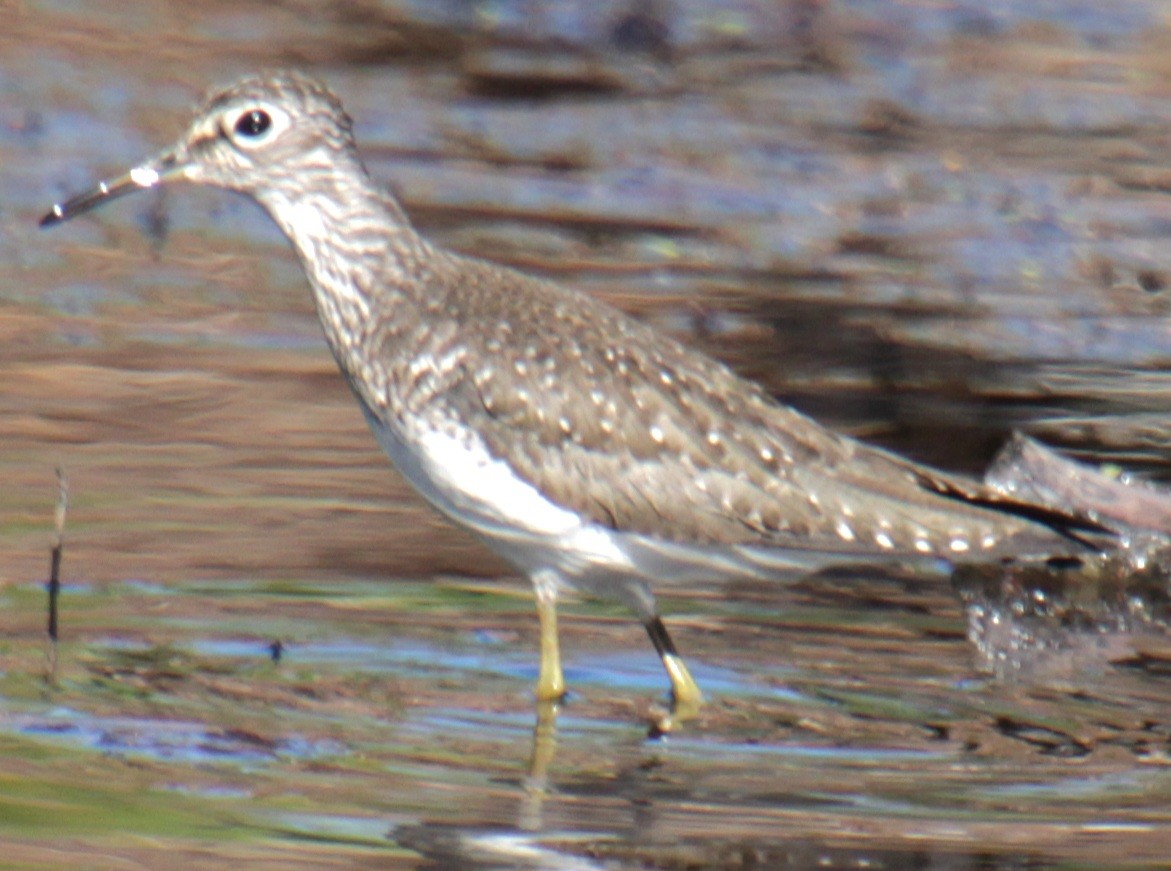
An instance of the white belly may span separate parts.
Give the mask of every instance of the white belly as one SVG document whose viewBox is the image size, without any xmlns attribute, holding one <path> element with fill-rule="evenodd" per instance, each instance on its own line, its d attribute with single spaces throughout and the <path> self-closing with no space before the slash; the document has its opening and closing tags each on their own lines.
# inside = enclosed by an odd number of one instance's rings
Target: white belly
<svg viewBox="0 0 1171 871">
<path fill-rule="evenodd" d="M 516 476 L 508 464 L 492 456 L 476 435 L 430 430 L 405 438 L 367 412 L 367 417 L 380 444 L 404 477 L 441 513 L 480 535 L 491 548 L 531 578 L 549 579 L 585 594 L 622 601 L 644 618 L 654 613 L 654 600 L 648 585 L 752 578 L 786 581 L 832 566 L 908 562 L 907 558 L 862 558 L 842 553 L 748 545 L 706 545 L 681 543 L 613 530 L 593 523 L 546 498 L 539 490 Z M 911 560 L 917 568 L 934 572 L 949 570 L 945 560 L 925 557 Z"/>
<path fill-rule="evenodd" d="M 426 430 L 403 437 L 367 412 L 376 439 L 405 478 L 438 510 L 454 521 L 480 534 L 494 550 L 527 574 L 551 570 L 575 587 L 574 581 L 595 574 L 630 574 L 635 568 L 617 533 L 584 521 L 579 515 L 548 500 L 538 489 L 516 476 L 509 464 L 490 455 L 482 441 L 465 431 Z"/>
</svg>

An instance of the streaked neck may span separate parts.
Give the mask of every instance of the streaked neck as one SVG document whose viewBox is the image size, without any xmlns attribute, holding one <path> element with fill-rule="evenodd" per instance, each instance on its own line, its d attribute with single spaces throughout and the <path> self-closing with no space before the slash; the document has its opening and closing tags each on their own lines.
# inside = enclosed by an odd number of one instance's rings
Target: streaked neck
<svg viewBox="0 0 1171 871">
<path fill-rule="evenodd" d="M 331 347 L 343 366 L 352 361 L 352 353 L 379 324 L 418 295 L 417 273 L 428 244 L 414 231 L 398 203 L 375 186 L 356 157 L 310 166 L 291 183 L 261 192 L 256 196 L 294 245 L 313 287 L 316 305 Z"/>
</svg>

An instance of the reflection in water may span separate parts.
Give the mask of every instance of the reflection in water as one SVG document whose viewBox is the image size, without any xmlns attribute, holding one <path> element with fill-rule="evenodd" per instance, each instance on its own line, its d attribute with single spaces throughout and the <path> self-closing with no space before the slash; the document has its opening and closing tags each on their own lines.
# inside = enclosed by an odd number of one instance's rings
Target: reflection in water
<svg viewBox="0 0 1171 871">
<path fill-rule="evenodd" d="M 556 723 L 559 707 L 558 702 L 538 701 L 536 705 L 536 718 L 532 738 L 532 746 L 524 788 L 524 794 L 518 815 L 517 827 L 526 832 L 543 832 L 543 802 L 549 787 L 549 767 L 553 761 L 556 749 Z"/>
<path fill-rule="evenodd" d="M 672 844 L 634 843 L 617 838 L 593 835 L 554 834 L 541 838 L 510 832 L 462 830 L 455 827 L 421 824 L 396 828 L 390 835 L 398 845 L 418 852 L 426 861 L 418 867 L 430 871 L 495 871 L 499 869 L 548 869 L 552 871 L 593 871 L 623 869 L 701 869 L 737 871 L 754 868 L 784 871 L 857 871 L 862 868 L 892 871 L 1042 871 L 1059 866 L 1026 849 L 1007 856 L 992 850 L 956 851 L 880 847 L 856 848 L 824 843 L 801 837 L 738 841 L 699 831 Z"/>
<path fill-rule="evenodd" d="M 389 834 L 396 845 L 418 852 L 425 860 L 420 869 L 451 871 L 455 869 L 548 869 L 552 871 L 600 871 L 614 867 L 610 863 L 592 859 L 572 851 L 572 836 L 544 838 L 523 832 L 492 830 L 481 831 L 442 825 L 417 824 L 398 827 Z M 578 851 L 592 850 L 601 841 L 595 834 L 578 837 Z"/>
<path fill-rule="evenodd" d="M 218 729 L 201 723 L 129 717 L 98 717 L 78 711 L 59 708 L 44 715 L 10 715 L 0 718 L 0 732 L 13 731 L 28 736 L 42 736 L 55 741 L 98 750 L 102 753 L 128 757 L 201 763 L 212 762 L 247 764 L 280 759 L 307 759 L 334 756 L 344 751 L 342 744 L 330 740 L 311 741 L 292 734 L 274 740 L 240 729 Z"/>
<path fill-rule="evenodd" d="M 688 778 L 686 766 L 673 770 L 669 753 L 653 753 L 604 777 L 578 775 L 557 785 L 548 774 L 556 712 L 546 705 L 539 708 L 530 775 L 522 791 L 501 801 L 517 806 L 514 825 L 463 824 L 438 821 L 409 823 L 392 827 L 388 837 L 399 846 L 419 853 L 427 869 L 594 869 L 637 868 L 739 869 L 748 868 L 806 869 L 915 868 L 997 871 L 1051 868 L 1041 851 L 1023 855 L 1019 849 L 1001 851 L 964 845 L 983 825 L 977 820 L 941 827 L 942 841 L 929 848 L 855 844 L 855 833 L 875 828 L 866 811 L 899 812 L 893 805 L 836 799 L 817 793 L 787 792 L 779 782 L 767 794 L 745 795 L 734 787 L 730 793 Z M 930 838 L 937 825 L 907 816 L 875 841 Z M 844 824 L 845 829 L 822 839 L 808 837 L 806 826 L 820 827 L 826 819 L 836 819 L 833 829 Z M 962 832 L 957 843 L 942 845 Z"/>
<path fill-rule="evenodd" d="M 176 797 L 207 804 L 206 813 L 294 840 L 347 847 L 395 844 L 431 868 L 813 867 L 866 867 L 1014 868 L 1021 850 L 988 848 L 1012 828 L 1037 852 L 1031 868 L 1077 847 L 1068 831 L 1100 824 L 1099 799 L 1141 801 L 1160 781 L 1123 777 L 1117 754 L 1154 756 L 1165 703 L 1154 697 L 1135 709 L 1144 684 L 1114 673 L 1093 695 L 1006 696 L 995 685 L 965 686 L 968 653 L 956 615 L 930 616 L 953 601 L 946 590 L 874 578 L 792 592 L 809 603 L 794 609 L 786 591 L 744 588 L 709 634 L 689 629 L 700 667 L 713 660 L 724 667 L 699 718 L 660 740 L 647 741 L 642 698 L 661 681 L 655 656 L 625 653 L 626 621 L 573 617 L 566 622 L 567 664 L 573 674 L 577 658 L 601 664 L 578 672 L 578 692 L 565 704 L 533 706 L 529 645 L 498 642 L 491 626 L 520 624 L 529 603 L 508 596 L 466 603 L 458 586 L 366 584 L 272 588 L 210 582 L 145 597 L 138 583 L 67 600 L 67 617 L 84 607 L 92 624 L 123 627 L 86 650 L 64 649 L 62 684 L 76 715 L 32 713 L 13 719 L 0 741 L 23 741 L 0 765 L 21 766 L 44 746 L 75 748 L 103 771 L 102 786 L 118 796 L 137 787 L 124 778 L 146 764 Z M 291 638 L 280 663 L 273 665 L 264 638 Z M 133 629 L 174 640 L 166 647 L 145 643 Z M 119 829 L 140 832 L 149 816 L 118 821 Z M 416 606 L 439 600 L 453 603 L 438 616 Z M 1077 806 L 1059 785 L 1079 777 Z M 20 697 L 9 667 L 7 704 Z M 107 708 L 122 711 L 117 722 L 100 715 Z"/>
</svg>

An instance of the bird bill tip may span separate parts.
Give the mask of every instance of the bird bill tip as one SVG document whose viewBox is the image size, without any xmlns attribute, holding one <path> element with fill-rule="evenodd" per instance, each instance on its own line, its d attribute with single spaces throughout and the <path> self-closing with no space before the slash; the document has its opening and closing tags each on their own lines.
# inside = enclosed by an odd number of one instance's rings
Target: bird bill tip
<svg viewBox="0 0 1171 871">
<path fill-rule="evenodd" d="M 54 204 L 48 213 L 47 213 L 39 220 L 38 225 L 43 228 L 52 226 L 65 220 L 66 216 L 65 210 L 61 204 Z"/>
<path fill-rule="evenodd" d="M 163 175 L 154 164 L 144 164 L 111 181 L 102 181 L 90 190 L 55 205 L 39 221 L 40 227 L 50 227 L 68 220 L 78 215 L 91 210 L 107 201 L 141 189 L 151 188 L 162 180 Z"/>
</svg>

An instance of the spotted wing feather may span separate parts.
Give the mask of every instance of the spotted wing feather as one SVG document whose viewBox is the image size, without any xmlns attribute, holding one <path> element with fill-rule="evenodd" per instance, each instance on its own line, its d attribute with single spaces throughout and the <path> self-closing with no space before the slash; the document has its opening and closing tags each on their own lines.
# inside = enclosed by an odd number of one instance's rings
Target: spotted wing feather
<svg viewBox="0 0 1171 871">
<path fill-rule="evenodd" d="M 437 400 L 455 417 L 472 420 L 491 451 L 554 502 L 613 529 L 666 540 L 717 545 L 747 545 L 858 553 L 950 554 L 977 551 L 988 553 L 1078 549 L 1046 525 L 997 505 L 995 496 L 975 482 L 946 476 L 835 433 L 771 399 L 761 389 L 722 366 L 595 300 L 487 263 L 458 258 L 461 292 L 451 296 L 453 311 L 460 311 L 462 341 L 471 342 L 466 367 Z"/>
</svg>

